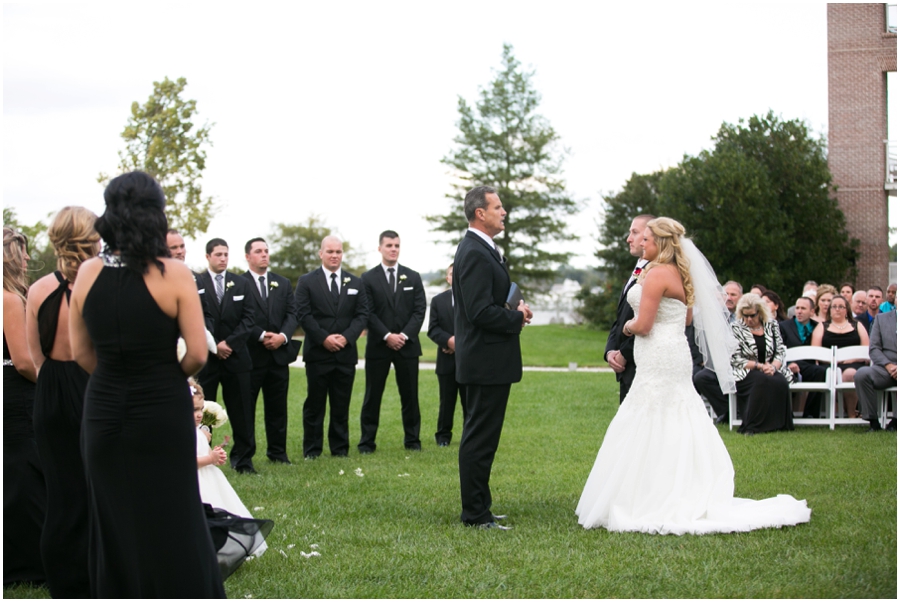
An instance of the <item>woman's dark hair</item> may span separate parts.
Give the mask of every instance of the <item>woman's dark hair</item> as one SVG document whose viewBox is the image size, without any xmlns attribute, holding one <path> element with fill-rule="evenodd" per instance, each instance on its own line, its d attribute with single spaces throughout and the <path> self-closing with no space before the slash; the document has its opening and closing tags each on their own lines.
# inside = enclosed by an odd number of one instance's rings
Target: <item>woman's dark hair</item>
<svg viewBox="0 0 900 602">
<path fill-rule="evenodd" d="M 142 274 L 146 273 L 151 261 L 164 273 L 164 264 L 158 258 L 171 256 L 165 241 L 168 225 L 165 210 L 165 197 L 160 185 L 148 174 L 138 170 L 118 176 L 110 181 L 104 193 L 106 210 L 97 220 L 95 227 L 105 243 L 104 251 L 108 253 L 118 251 L 126 267 Z"/>
<path fill-rule="evenodd" d="M 770 299 L 776 306 L 776 314 L 775 318 L 779 321 L 787 320 L 786 308 L 779 295 L 771 290 L 765 290 L 761 296 Z"/>
</svg>

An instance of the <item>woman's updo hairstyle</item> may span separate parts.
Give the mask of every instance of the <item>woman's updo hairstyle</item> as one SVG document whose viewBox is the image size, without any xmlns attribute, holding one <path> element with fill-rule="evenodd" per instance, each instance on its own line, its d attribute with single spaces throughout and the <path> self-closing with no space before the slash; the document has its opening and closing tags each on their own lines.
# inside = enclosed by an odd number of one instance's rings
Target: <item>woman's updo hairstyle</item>
<svg viewBox="0 0 900 602">
<path fill-rule="evenodd" d="M 690 262 L 685 255 L 681 244 L 681 240 L 685 233 L 684 226 L 672 218 L 660 217 L 649 221 L 647 226 L 651 231 L 659 251 L 658 256 L 647 266 L 647 270 L 656 265 L 668 264 L 670 263 L 675 265 L 681 277 L 685 291 L 686 305 L 690 308 L 694 303 L 694 289 L 690 274 Z"/>
<path fill-rule="evenodd" d="M 100 236 L 95 228 L 97 217 L 92 211 L 80 206 L 66 206 L 55 215 L 48 228 L 48 237 L 53 247 L 57 260 L 57 269 L 67 281 L 74 282 L 80 265 L 85 261 L 97 255 L 97 244 L 100 240 Z"/>
<path fill-rule="evenodd" d="M 27 275 L 24 267 L 25 257 L 27 250 L 27 238 L 20 232 L 8 226 L 3 226 L 3 289 L 18 295 L 24 301 L 26 297 L 28 288 Z"/>
<path fill-rule="evenodd" d="M 161 188 L 152 176 L 139 170 L 118 176 L 110 181 L 104 192 L 106 210 L 97 221 L 97 230 L 105 243 L 104 253 L 112 253 L 118 251 L 125 266 L 130 269 L 142 274 L 146 272 L 151 261 L 164 273 L 164 264 L 158 257 L 169 257 L 166 239 L 168 224 L 165 212 L 165 197 Z"/>
</svg>

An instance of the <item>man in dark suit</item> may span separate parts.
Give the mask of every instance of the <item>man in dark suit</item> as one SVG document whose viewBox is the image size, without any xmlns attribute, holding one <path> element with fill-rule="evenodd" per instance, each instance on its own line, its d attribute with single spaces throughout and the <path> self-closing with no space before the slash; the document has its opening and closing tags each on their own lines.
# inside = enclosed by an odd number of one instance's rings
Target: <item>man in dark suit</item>
<svg viewBox="0 0 900 602">
<path fill-rule="evenodd" d="M 506 213 L 495 190 L 487 186 L 480 186 L 468 191 L 463 208 L 470 227 L 457 247 L 454 263 L 455 272 L 452 284 L 454 307 L 457 380 L 466 387 L 467 411 L 459 451 L 459 467 L 462 507 L 461 520 L 466 525 L 492 529 L 509 529 L 496 522 L 506 517 L 494 515 L 491 510 L 492 502 L 489 484 L 492 465 L 501 434 L 507 404 L 512 383 L 521 381 L 522 363 L 519 336 L 524 325 L 530 321 L 533 313 L 522 300 L 514 310 L 505 307 L 511 284 L 507 266 L 492 239 L 503 230 Z"/>
<path fill-rule="evenodd" d="M 227 271 L 229 252 L 227 243 L 222 238 L 214 238 L 207 243 L 206 252 L 209 268 L 196 275 L 196 281 L 202 302 L 207 329 L 215 339 L 217 351 L 209 354 L 207 363 L 198 375 L 198 379 L 208 400 L 216 400 L 218 386 L 221 382 L 224 403 L 228 412 L 234 437 L 234 444 L 230 457 L 232 467 L 240 473 L 256 473 L 252 461 L 255 450 L 255 439 L 250 411 L 250 375 L 252 364 L 247 344 L 253 325 L 253 310 L 250 298 L 251 288 L 245 279 Z"/>
<path fill-rule="evenodd" d="M 360 453 L 375 452 L 382 397 L 391 365 L 394 366 L 401 404 L 401 414 L 404 431 L 404 445 L 407 450 L 421 451 L 420 430 L 420 411 L 418 397 L 418 378 L 419 358 L 422 354 L 419 335 L 424 319 L 426 304 L 424 289 L 420 274 L 399 264 L 400 238 L 396 231 L 386 230 L 380 234 L 378 250 L 382 257 L 382 263 L 362 275 L 369 307 L 367 340 L 365 357 L 366 388 L 361 413 L 361 436 L 358 446 Z"/>
<path fill-rule="evenodd" d="M 441 447 L 447 447 L 452 439 L 452 433 L 456 403 L 458 393 L 464 421 L 466 413 L 466 388 L 457 382 L 456 371 L 454 312 L 452 290 L 448 289 L 432 298 L 429 321 L 428 336 L 438 347 L 438 351 L 435 371 L 439 382 L 439 412 L 435 437 L 436 443 Z M 453 263 L 447 268 L 446 281 L 452 286 Z"/>
<path fill-rule="evenodd" d="M 797 299 L 794 306 L 794 317 L 780 322 L 779 327 L 782 339 L 787 349 L 811 344 L 811 336 L 816 324 L 811 319 L 814 307 L 814 300 L 804 296 Z M 795 375 L 799 375 L 800 380 L 806 382 L 825 382 L 827 367 L 819 365 L 815 362 L 804 360 L 788 364 L 788 368 Z M 803 417 L 819 418 L 821 403 L 823 395 L 819 392 L 809 392 L 803 410 Z"/>
<path fill-rule="evenodd" d="M 290 464 L 286 449 L 287 423 L 287 403 L 289 380 L 289 364 L 296 360 L 300 346 L 291 338 L 297 326 L 296 305 L 290 281 L 284 277 L 269 271 L 269 252 L 267 244 L 263 238 L 253 238 L 245 244 L 245 257 L 250 269 L 244 275 L 252 290 L 251 297 L 254 308 L 254 324 L 249 338 L 248 347 L 253 366 L 250 382 L 250 408 L 251 428 L 255 430 L 256 406 L 260 390 L 263 394 L 267 449 L 266 454 L 270 461 Z"/>
<path fill-rule="evenodd" d="M 342 270 L 342 242 L 336 235 L 323 238 L 319 254 L 323 266 L 299 278 L 295 293 L 299 322 L 305 333 L 303 352 L 307 381 L 307 397 L 304 403 L 303 414 L 304 433 L 303 450 L 305 459 L 314 459 L 321 455 L 323 447 L 323 428 L 327 399 L 330 403 L 329 445 L 332 456 L 347 456 L 349 449 L 348 413 L 358 359 L 357 340 L 367 323 L 368 309 L 365 287 L 360 278 Z"/>
<path fill-rule="evenodd" d="M 617 310 L 616 319 L 610 329 L 605 350 L 605 359 L 616 374 L 616 378 L 620 387 L 620 405 L 631 388 L 635 375 L 634 351 L 633 353 L 634 337 L 626 337 L 622 331 L 625 323 L 634 317 L 634 312 L 626 298 L 629 290 L 635 283 L 643 268 L 648 262 L 642 259 L 642 252 L 641 244 L 646 224 L 655 216 L 644 214 L 634 218 L 631 223 L 627 240 L 631 255 L 638 258 L 635 269 L 627 282 L 619 299 Z"/>
</svg>

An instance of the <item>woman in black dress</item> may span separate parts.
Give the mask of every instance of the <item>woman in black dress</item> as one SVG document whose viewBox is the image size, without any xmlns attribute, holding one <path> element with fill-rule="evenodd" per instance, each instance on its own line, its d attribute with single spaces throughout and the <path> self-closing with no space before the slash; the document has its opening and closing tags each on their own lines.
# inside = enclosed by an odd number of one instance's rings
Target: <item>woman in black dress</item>
<svg viewBox="0 0 900 602">
<path fill-rule="evenodd" d="M 853 319 L 847 302 L 843 297 L 835 296 L 832 301 L 827 312 L 827 320 L 817 325 L 811 336 L 811 345 L 825 348 L 855 346 L 859 345 L 868 346 L 869 342 L 868 334 L 863 324 Z M 840 363 L 842 382 L 854 382 L 854 377 L 858 368 L 869 364 L 864 358 L 846 360 Z M 844 405 L 848 417 L 858 417 L 859 413 L 857 410 L 858 398 L 855 390 L 844 390 L 843 395 Z"/>
<path fill-rule="evenodd" d="M 3 536 L 3 586 L 21 582 L 44 582 L 45 576 L 40 554 L 40 539 L 46 511 L 46 489 L 33 432 L 33 408 L 36 371 L 28 350 L 25 332 L 25 306 L 27 290 L 26 269 L 28 259 L 26 238 L 20 233 L 8 227 L 3 227 L 3 496 L 4 509 Z"/>
<path fill-rule="evenodd" d="M 738 300 L 735 314 L 740 320 L 732 324 L 732 331 L 739 345 L 731 357 L 732 372 L 736 381 L 738 402 L 742 421 L 739 431 L 748 435 L 777 430 L 793 430 L 793 417 L 789 383 L 793 376 L 784 363 L 786 348 L 782 340 L 778 323 L 770 317 L 767 306 L 761 297 L 752 293 L 747 293 Z"/>
<path fill-rule="evenodd" d="M 131 172 L 111 180 L 104 194 L 107 209 L 95 224 L 106 245 L 102 256 L 83 265 L 72 298 L 71 334 L 73 351 L 79 364 L 91 374 L 85 397 L 82 443 L 90 498 L 91 542 L 88 556 L 93 597 L 194 598 L 225 597 L 215 552 L 200 499 L 197 477 L 195 428 L 191 395 L 186 378 L 203 367 L 207 353 L 203 313 L 192 274 L 182 262 L 168 258 L 164 193 L 152 177 L 142 172 Z M 180 364 L 175 353 L 179 334 L 185 339 L 187 351 Z"/>
<path fill-rule="evenodd" d="M 34 408 L 34 430 L 47 488 L 47 512 L 41 540 L 41 553 L 51 595 L 56 598 L 85 598 L 90 594 L 87 567 L 87 490 L 80 448 L 80 432 L 87 373 L 74 362 L 69 339 L 69 300 L 72 285 L 82 262 L 96 255 L 99 249 L 99 236 L 94 229 L 95 214 L 82 207 L 63 207 L 52 220 L 48 232 L 57 260 L 57 271 L 38 280 L 30 287 L 26 310 L 26 329 L 31 356 L 38 371 Z"/>
</svg>

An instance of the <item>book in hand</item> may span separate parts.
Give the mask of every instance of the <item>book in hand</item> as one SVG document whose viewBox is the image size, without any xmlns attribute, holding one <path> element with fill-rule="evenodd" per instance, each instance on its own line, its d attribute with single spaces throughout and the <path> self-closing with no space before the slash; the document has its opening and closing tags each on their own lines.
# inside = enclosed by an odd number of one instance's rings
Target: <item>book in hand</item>
<svg viewBox="0 0 900 602">
<path fill-rule="evenodd" d="M 515 282 L 512 282 L 504 305 L 506 309 L 516 310 L 520 302 L 525 300 L 520 289 Z"/>
</svg>

